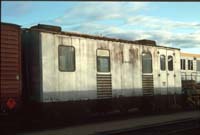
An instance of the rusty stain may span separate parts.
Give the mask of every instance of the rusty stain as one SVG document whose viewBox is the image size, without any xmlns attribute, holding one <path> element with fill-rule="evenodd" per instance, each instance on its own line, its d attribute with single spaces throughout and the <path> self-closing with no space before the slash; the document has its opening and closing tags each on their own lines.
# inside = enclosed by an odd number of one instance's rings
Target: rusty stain
<svg viewBox="0 0 200 135">
<path fill-rule="evenodd" d="M 108 41 L 106 44 L 105 41 L 98 41 L 97 44 L 98 47 L 99 45 L 100 49 L 109 49 Z"/>
<path fill-rule="evenodd" d="M 113 50 L 114 56 L 114 61 L 118 61 L 122 63 L 123 61 L 123 46 L 120 44 L 115 44 L 114 47 L 114 52 Z"/>
<path fill-rule="evenodd" d="M 152 50 L 153 48 L 152 47 L 142 46 L 142 49 L 144 53 L 151 53 L 152 56 Z"/>
<path fill-rule="evenodd" d="M 138 48 L 132 48 L 132 46 L 129 50 L 130 63 L 136 64 L 135 63 L 137 62 L 138 58 Z"/>
</svg>

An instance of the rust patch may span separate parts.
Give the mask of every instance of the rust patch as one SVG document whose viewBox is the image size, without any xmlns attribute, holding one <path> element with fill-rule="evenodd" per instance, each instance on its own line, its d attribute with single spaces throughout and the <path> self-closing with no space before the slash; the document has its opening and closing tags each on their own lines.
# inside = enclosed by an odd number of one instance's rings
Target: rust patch
<svg viewBox="0 0 200 135">
<path fill-rule="evenodd" d="M 151 53 L 151 55 L 153 55 L 152 52 L 153 48 L 151 47 L 142 46 L 144 47 L 142 49 L 144 53 Z"/>
<path fill-rule="evenodd" d="M 118 62 L 118 61 L 122 63 L 123 61 L 123 45 L 116 44 L 113 45 L 114 47 L 113 51 L 114 50 L 113 52 L 114 56 L 114 61 Z"/>
<path fill-rule="evenodd" d="M 129 54 L 130 62 L 131 63 L 135 64 L 137 61 L 139 57 L 138 56 L 138 50 L 139 52 L 138 48 L 132 48 L 132 46 L 129 50 Z"/>
<path fill-rule="evenodd" d="M 105 43 L 105 41 L 101 42 L 103 41 L 99 41 L 98 40 L 97 45 L 100 49 L 109 49 L 109 47 L 108 43 Z"/>
</svg>

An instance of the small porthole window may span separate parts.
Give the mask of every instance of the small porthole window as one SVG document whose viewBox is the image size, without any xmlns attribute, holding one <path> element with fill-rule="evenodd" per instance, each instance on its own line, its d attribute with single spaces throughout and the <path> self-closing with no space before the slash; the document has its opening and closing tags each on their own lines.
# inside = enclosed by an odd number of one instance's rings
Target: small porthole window
<svg viewBox="0 0 200 135">
<path fill-rule="evenodd" d="M 69 72 L 75 71 L 75 48 L 71 46 L 69 46 L 59 45 L 58 49 L 59 61 L 59 69 L 60 71 Z"/>
</svg>

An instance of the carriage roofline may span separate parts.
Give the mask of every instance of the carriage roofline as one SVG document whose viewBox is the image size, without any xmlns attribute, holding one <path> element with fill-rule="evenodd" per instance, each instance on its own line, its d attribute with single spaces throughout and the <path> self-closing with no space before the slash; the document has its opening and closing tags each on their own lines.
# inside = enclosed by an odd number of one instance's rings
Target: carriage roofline
<svg viewBox="0 0 200 135">
<path fill-rule="evenodd" d="M 3 25 L 10 25 L 18 27 L 22 27 L 20 25 L 12 23 L 2 22 L 0 23 Z"/>
<path fill-rule="evenodd" d="M 148 46 L 152 46 L 168 49 L 173 49 L 180 50 L 180 48 L 167 47 L 165 46 L 156 45 L 156 42 L 153 40 L 144 39 L 140 40 L 134 40 L 136 41 L 123 39 L 107 37 L 103 36 L 93 35 L 85 34 L 81 33 L 73 32 L 62 31 L 61 28 L 62 27 L 47 25 L 39 24 L 30 28 L 24 28 L 24 30 L 32 30 L 36 31 L 49 33 L 56 34 L 71 36 L 81 37 L 85 38 L 96 39 L 109 41 L 125 43 L 131 44 L 144 45 Z M 47 26 L 47 28 L 40 27 L 40 25 L 43 26 Z M 51 26 L 52 28 L 52 29 L 50 28 Z"/>
<path fill-rule="evenodd" d="M 181 56 L 190 57 L 195 57 L 200 58 L 200 54 L 196 54 L 190 53 L 181 52 Z"/>
</svg>

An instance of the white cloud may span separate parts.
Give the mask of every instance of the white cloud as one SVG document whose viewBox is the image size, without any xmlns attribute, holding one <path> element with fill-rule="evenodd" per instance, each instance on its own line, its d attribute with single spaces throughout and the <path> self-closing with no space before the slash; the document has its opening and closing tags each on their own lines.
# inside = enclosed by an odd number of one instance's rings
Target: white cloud
<svg viewBox="0 0 200 135">
<path fill-rule="evenodd" d="M 78 4 L 69 9 L 66 10 L 66 14 L 55 19 L 54 22 L 60 24 L 64 25 L 68 25 L 80 23 L 93 22 L 109 20 L 121 20 L 125 21 L 127 17 L 131 14 L 132 15 L 137 12 L 145 9 L 147 4 L 148 3 L 141 2 L 143 3 L 135 2 L 130 3 L 124 2 L 99 2 L 87 2 L 79 4 Z"/>
<path fill-rule="evenodd" d="M 151 10 L 151 9 L 146 2 L 130 2 L 132 3 L 124 2 L 87 2 L 83 3 L 76 3 L 73 7 L 66 9 L 65 15 L 62 15 L 50 21 L 48 21 L 56 25 L 62 26 L 66 31 L 73 31 L 92 34 L 101 34 L 104 36 L 110 36 L 110 37 L 126 39 L 130 40 L 147 39 L 156 40 L 157 44 L 171 47 L 184 48 L 200 48 L 200 22 L 192 22 L 194 21 L 183 22 L 162 17 L 146 16 L 140 12 Z"/>
<path fill-rule="evenodd" d="M 106 36 L 110 36 L 116 38 L 120 38 L 127 39 L 131 40 L 146 39 L 156 40 L 159 45 L 169 46 L 181 48 L 200 48 L 200 22 L 189 21 L 178 21 L 163 17 L 147 16 L 144 11 L 148 11 L 152 9 L 148 2 L 78 2 L 73 4 L 67 8 L 65 14 L 51 20 L 47 20 L 47 18 L 38 22 L 31 24 L 43 23 L 61 26 L 64 30 L 69 31 L 73 31 L 92 34 L 100 34 Z M 7 16 L 18 17 L 28 15 L 35 9 L 32 2 L 3 2 L 1 6 L 7 10 L 2 10 L 3 16 Z M 30 26 L 30 24 L 26 24 L 26 26 Z M 8 11 L 4 13 L 3 11 Z"/>
<path fill-rule="evenodd" d="M 142 30 L 125 30 L 120 28 L 112 27 L 114 28 L 107 29 L 105 36 L 114 37 L 130 40 L 148 39 L 155 40 L 156 40 L 158 45 L 172 47 L 184 49 L 185 48 L 190 49 L 195 48 L 199 48 L 200 50 L 200 32 L 198 33 L 196 32 L 188 34 L 186 33 L 181 33 L 183 34 L 171 32 L 163 30 L 154 30 L 150 31 Z"/>
<path fill-rule="evenodd" d="M 126 23 L 125 21 L 126 25 L 127 25 L 133 26 L 140 25 L 149 29 L 179 29 L 177 28 L 184 29 L 200 29 L 200 22 L 184 22 L 176 21 L 165 18 L 158 18 L 150 16 L 148 16 L 136 15 L 138 16 L 134 16 L 127 18 Z"/>
</svg>

